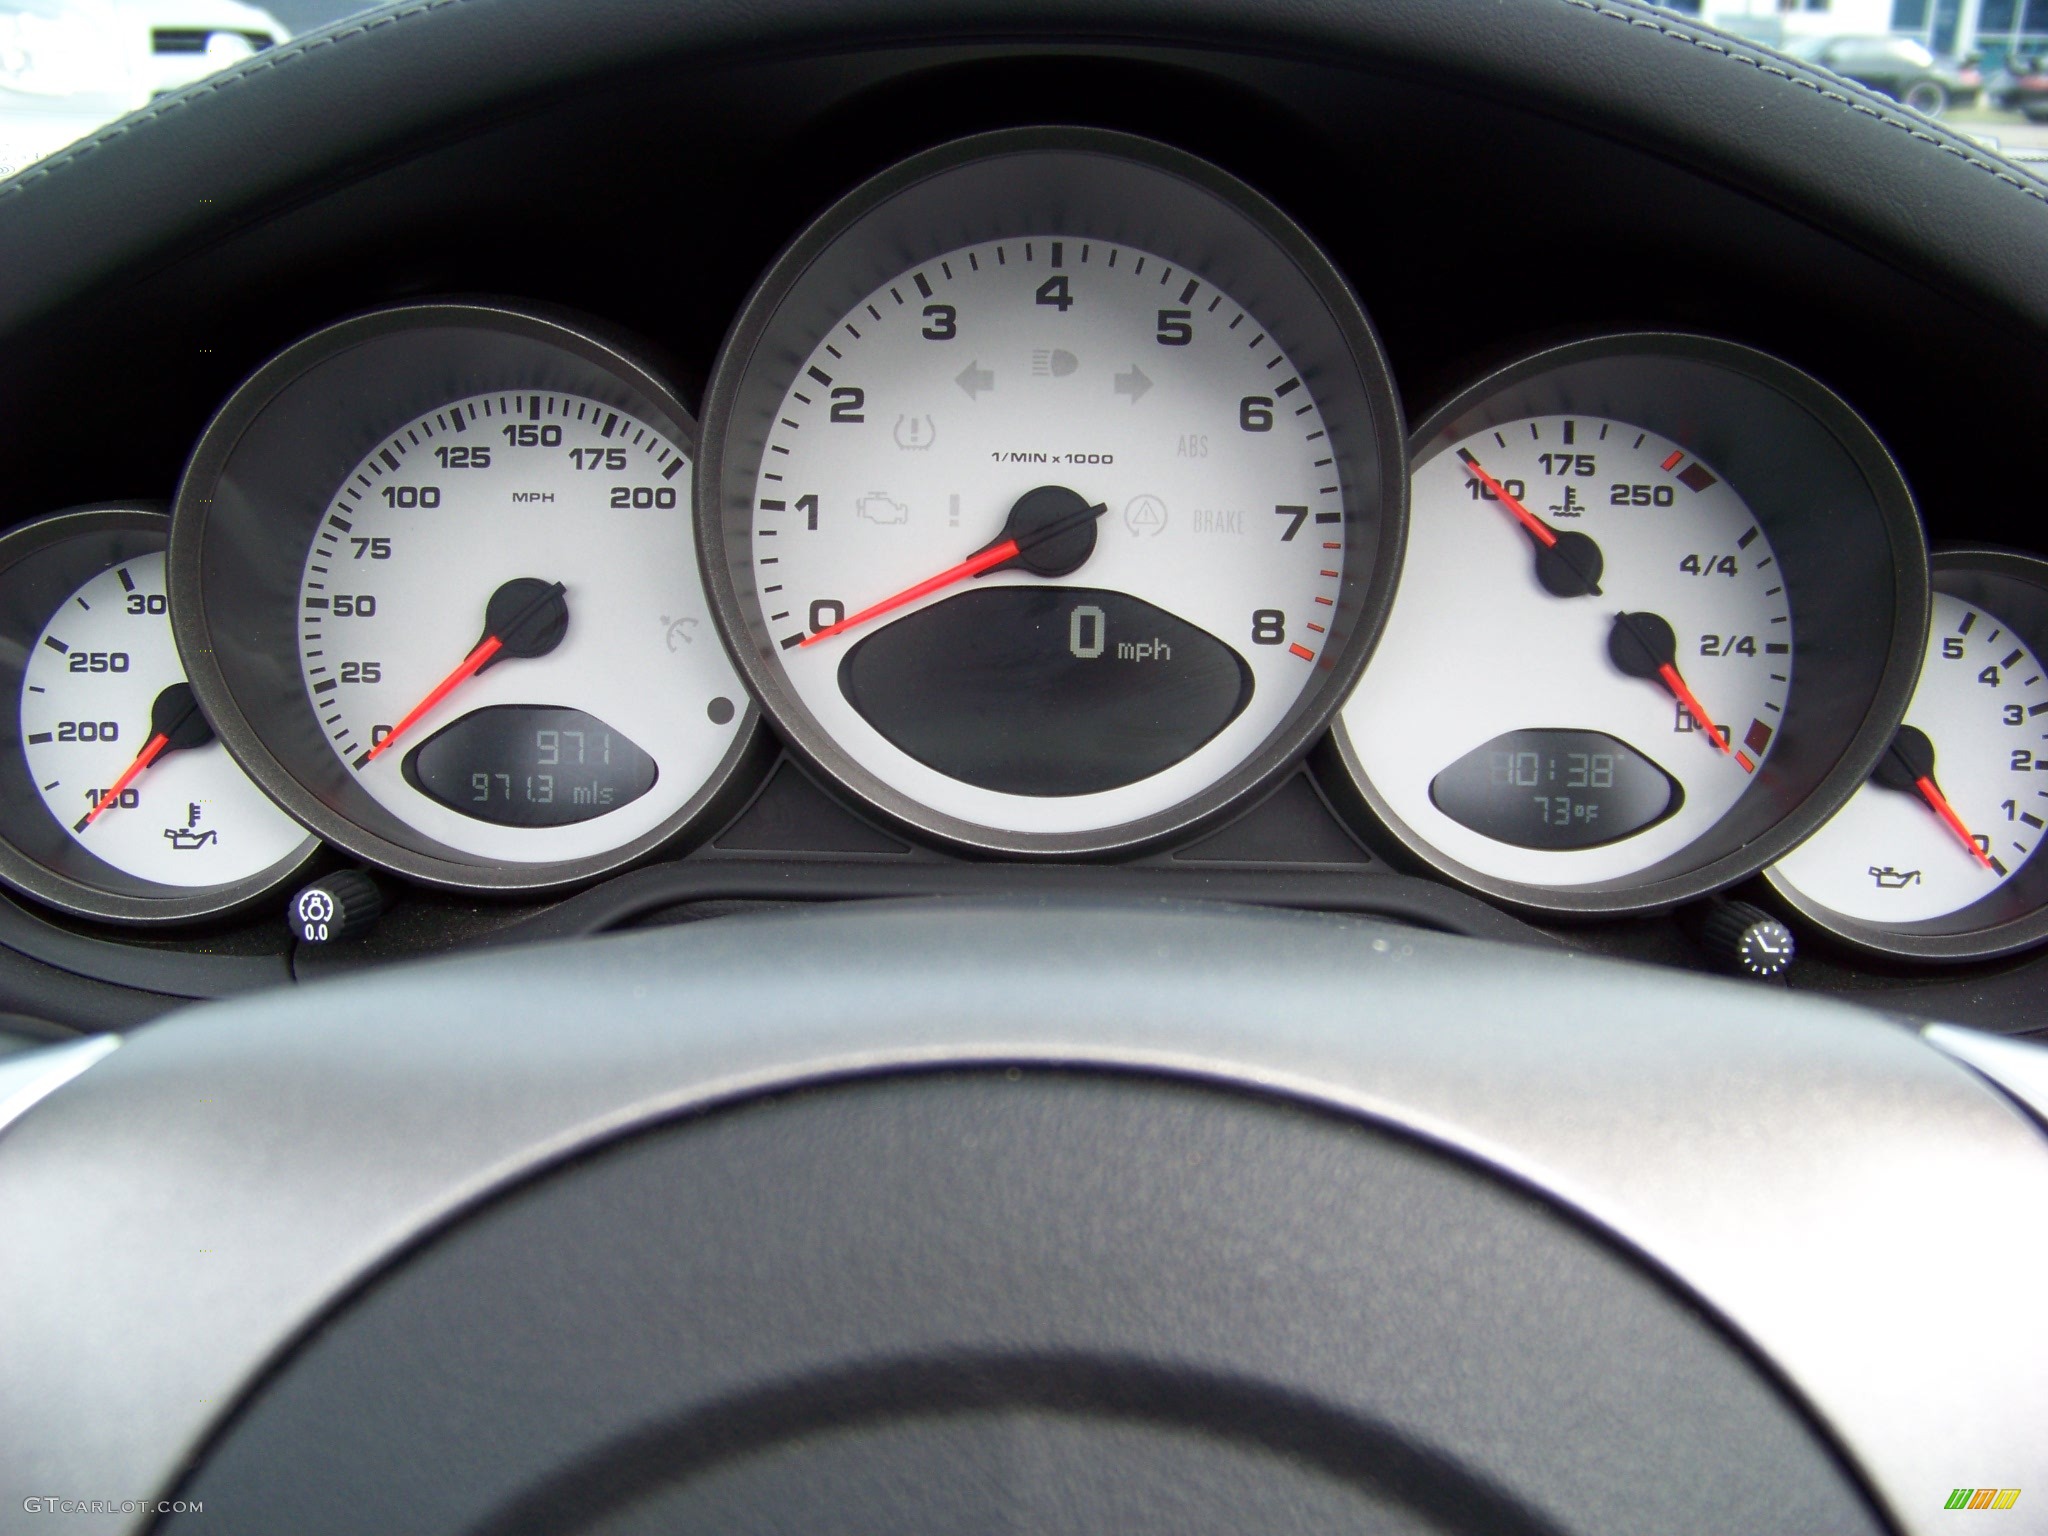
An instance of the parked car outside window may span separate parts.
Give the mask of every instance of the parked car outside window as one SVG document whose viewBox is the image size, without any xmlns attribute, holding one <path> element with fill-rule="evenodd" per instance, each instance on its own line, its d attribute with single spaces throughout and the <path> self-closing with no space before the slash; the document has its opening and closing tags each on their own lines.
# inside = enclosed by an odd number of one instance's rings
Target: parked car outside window
<svg viewBox="0 0 2048 1536">
<path fill-rule="evenodd" d="M 1850 35 L 1793 39 L 1784 44 L 1785 52 L 1888 96 L 1929 117 L 1938 116 L 1952 106 L 1975 106 L 1984 83 L 1977 65 L 1939 58 L 1916 40 L 1904 37 Z"/>
</svg>

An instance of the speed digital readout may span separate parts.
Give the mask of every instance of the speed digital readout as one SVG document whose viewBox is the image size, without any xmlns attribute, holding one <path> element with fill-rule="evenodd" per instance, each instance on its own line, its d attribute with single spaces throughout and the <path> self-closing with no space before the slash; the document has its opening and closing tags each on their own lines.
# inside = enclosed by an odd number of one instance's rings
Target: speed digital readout
<svg viewBox="0 0 2048 1536">
<path fill-rule="evenodd" d="M 498 705 L 475 710 L 421 743 L 402 762 L 407 781 L 448 808 L 478 820 L 504 826 L 533 827 L 569 825 L 603 816 L 642 797 L 659 777 L 656 761 L 635 743 L 594 716 L 573 708 L 529 705 Z"/>
</svg>

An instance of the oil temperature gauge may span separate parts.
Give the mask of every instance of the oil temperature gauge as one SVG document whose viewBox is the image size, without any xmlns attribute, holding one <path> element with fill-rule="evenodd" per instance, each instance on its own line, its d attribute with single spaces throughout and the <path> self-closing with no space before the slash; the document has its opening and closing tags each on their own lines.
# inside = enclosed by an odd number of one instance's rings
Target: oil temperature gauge
<svg viewBox="0 0 2048 1536">
<path fill-rule="evenodd" d="M 0 752 L 0 877 L 34 897 L 74 913 L 128 921 L 193 919 L 252 902 L 291 878 L 313 852 L 315 842 L 253 784 L 219 743 L 184 677 L 168 618 L 164 573 L 167 519 L 159 512 L 107 508 L 73 512 L 38 521 L 0 540 L 0 622 L 10 627 L 0 687 L 17 706 L 8 718 L 9 743 Z"/>
<path fill-rule="evenodd" d="M 2034 860 L 2048 819 L 2048 668 L 2048 566 L 2032 558 L 1989 550 L 1937 553 L 1932 562 L 1935 593 L 1925 661 L 1903 723 L 1869 779 L 1826 825 L 1766 873 L 1771 887 L 1806 922 L 1861 947 L 1912 958 L 1960 960 L 2007 952 L 2048 936 L 2048 866 Z"/>
</svg>

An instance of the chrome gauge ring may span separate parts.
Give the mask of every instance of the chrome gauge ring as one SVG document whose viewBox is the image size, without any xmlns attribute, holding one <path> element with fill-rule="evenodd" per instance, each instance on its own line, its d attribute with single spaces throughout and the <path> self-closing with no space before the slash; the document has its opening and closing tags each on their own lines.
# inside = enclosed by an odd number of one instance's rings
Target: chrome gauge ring
<svg viewBox="0 0 2048 1536">
<path fill-rule="evenodd" d="M 1342 775 L 1368 832 L 1384 829 L 1412 856 L 1485 895 L 1538 911 L 1592 914 L 1665 908 L 1747 877 L 1809 833 L 1862 782 L 1903 712 L 1927 619 L 1925 547 L 1909 492 L 1876 436 L 1840 399 L 1789 365 L 1733 344 L 1686 335 L 1599 337 L 1538 355 L 1477 383 L 1432 415 L 1414 434 L 1411 530 L 1400 590 L 1384 637 L 1333 732 Z"/>
<path fill-rule="evenodd" d="M 1801 923 L 1866 951 L 1919 960 L 1960 961 L 2008 953 L 2048 938 L 2048 864 L 2037 858 L 2048 813 L 2048 562 L 1996 549 L 1955 548 L 1933 555 L 1933 607 L 1921 671 L 1904 719 L 1870 776 L 1824 826 L 1765 873 L 1772 890 Z"/>
<path fill-rule="evenodd" d="M 1278 772 L 1320 732 L 1373 645 L 1397 569 L 1405 503 L 1395 390 L 1371 327 L 1337 270 L 1281 212 L 1218 169 L 1149 141 L 1091 130 L 1039 129 L 987 134 L 920 155 L 858 189 L 795 240 L 747 302 L 712 377 L 698 515 L 704 565 L 727 641 L 771 717 L 800 750 L 867 803 L 907 824 L 973 848 L 1032 854 L 1093 853 L 1145 843 L 1217 812 Z"/>
<path fill-rule="evenodd" d="M 172 612 L 197 691 L 231 750 L 283 805 L 340 846 L 420 880 L 471 889 L 532 890 L 595 877 L 683 836 L 722 796 L 755 734 L 756 717 L 708 619 L 689 529 L 694 425 L 678 401 L 625 351 L 559 319 L 484 305 L 419 305 L 381 311 L 332 326 L 289 349 L 240 388 L 206 431 L 181 487 L 171 539 Z"/>
<path fill-rule="evenodd" d="M 252 783 L 221 744 L 189 685 L 173 639 L 165 588 L 166 515 L 152 508 L 106 507 L 74 510 L 26 524 L 0 540 L 0 695 L 8 706 L 0 718 L 0 879 L 46 904 L 75 914 L 133 923 L 191 921 L 240 909 L 274 891 L 307 865 L 317 845 Z"/>
</svg>

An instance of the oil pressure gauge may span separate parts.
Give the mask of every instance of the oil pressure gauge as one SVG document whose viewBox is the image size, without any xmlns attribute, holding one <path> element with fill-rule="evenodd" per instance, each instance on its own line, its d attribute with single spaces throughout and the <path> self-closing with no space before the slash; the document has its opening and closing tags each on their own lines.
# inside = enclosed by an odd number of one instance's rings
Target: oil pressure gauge
<svg viewBox="0 0 2048 1536">
<path fill-rule="evenodd" d="M 10 703 L 0 737 L 0 877 L 46 903 L 80 914 L 131 922 L 187 920 L 222 913 L 258 899 L 291 879 L 313 853 L 316 843 L 253 784 L 217 739 L 184 676 L 168 616 L 163 563 L 169 520 L 159 511 L 123 508 L 78 510 L 32 523 L 0 539 L 0 624 L 16 627 L 0 655 L 0 692 Z"/>
<path fill-rule="evenodd" d="M 2009 952 L 2048 937 L 2048 866 L 2035 858 L 2048 817 L 2048 567 L 2033 557 L 1989 550 L 1951 550 L 1933 556 L 1933 611 L 1921 673 L 1903 722 L 1865 784 L 1819 831 L 1766 872 L 1771 887 L 1806 923 L 1873 952 L 1932 960 L 1964 960 Z"/>
</svg>

